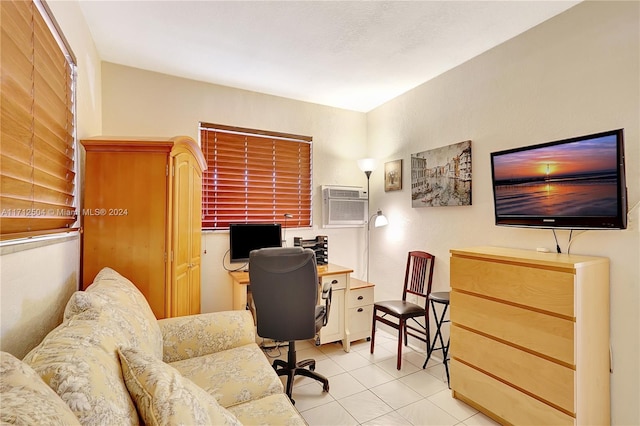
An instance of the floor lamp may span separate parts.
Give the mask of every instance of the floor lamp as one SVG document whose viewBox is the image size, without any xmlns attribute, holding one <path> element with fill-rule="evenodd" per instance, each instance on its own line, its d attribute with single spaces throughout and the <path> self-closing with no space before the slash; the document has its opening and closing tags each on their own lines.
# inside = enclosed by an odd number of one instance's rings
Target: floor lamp
<svg viewBox="0 0 640 426">
<path fill-rule="evenodd" d="M 371 222 L 375 217 L 374 227 L 379 227 L 387 225 L 388 221 L 379 208 L 378 211 L 370 217 L 367 222 L 366 246 L 367 252 L 366 281 L 368 283 L 369 281 L 370 247 L 370 226 Z M 358 166 L 365 174 L 367 178 L 367 212 L 369 212 L 370 196 L 370 176 L 376 166 L 375 160 L 368 158 L 364 159 L 358 160 Z"/>
</svg>

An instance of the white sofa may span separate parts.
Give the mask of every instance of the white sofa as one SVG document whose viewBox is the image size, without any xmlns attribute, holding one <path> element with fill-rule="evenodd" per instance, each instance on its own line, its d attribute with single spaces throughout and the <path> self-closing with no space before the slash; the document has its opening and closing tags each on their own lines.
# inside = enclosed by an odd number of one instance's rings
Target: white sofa
<svg viewBox="0 0 640 426">
<path fill-rule="evenodd" d="M 243 424 L 296 425 L 305 423 L 284 392 L 282 383 L 255 341 L 253 320 L 249 311 L 230 311 L 156 320 L 144 297 L 132 283 L 110 268 L 104 268 L 87 290 L 74 293 L 66 306 L 63 323 L 51 332 L 21 361 L 6 353 L 2 353 L 0 392 L 2 422 L 21 424 L 133 425 L 140 424 Z"/>
</svg>

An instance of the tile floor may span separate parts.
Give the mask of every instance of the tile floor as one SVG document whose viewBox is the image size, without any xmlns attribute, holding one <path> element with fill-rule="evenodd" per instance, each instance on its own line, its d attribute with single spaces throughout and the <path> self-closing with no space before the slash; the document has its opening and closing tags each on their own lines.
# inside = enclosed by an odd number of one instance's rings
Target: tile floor
<svg viewBox="0 0 640 426">
<path fill-rule="evenodd" d="M 327 426 L 340 425 L 448 425 L 498 425 L 494 421 L 465 404 L 452 398 L 450 390 L 447 385 L 444 367 L 437 359 L 429 362 L 426 369 L 421 369 L 427 353 L 411 346 L 403 348 L 402 370 L 396 370 L 396 337 L 382 330 L 376 333 L 376 346 L 374 355 L 369 353 L 370 342 L 364 340 L 353 343 L 349 353 L 344 352 L 340 343 L 327 344 L 317 347 L 310 341 L 296 342 L 298 360 L 313 358 L 317 361 L 316 370 L 330 379 L 330 389 L 329 393 L 322 392 L 322 385 L 311 379 L 303 377 L 296 378 L 293 389 L 295 405 L 310 426 L 319 425 Z M 287 347 L 265 351 L 271 362 L 275 358 L 286 359 Z"/>
</svg>

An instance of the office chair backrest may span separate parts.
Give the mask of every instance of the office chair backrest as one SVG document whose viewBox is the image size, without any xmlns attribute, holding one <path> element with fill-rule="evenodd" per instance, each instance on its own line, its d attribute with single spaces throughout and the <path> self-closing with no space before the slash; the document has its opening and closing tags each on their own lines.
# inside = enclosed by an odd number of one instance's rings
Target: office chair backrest
<svg viewBox="0 0 640 426">
<path fill-rule="evenodd" d="M 315 254 L 313 250 L 299 247 L 280 247 L 255 250 L 250 253 L 249 270 L 251 290 L 255 304 L 258 336 L 283 341 L 301 340 L 313 338 L 316 332 L 315 323 L 315 308 L 318 297 L 318 280 Z"/>
<path fill-rule="evenodd" d="M 420 251 L 411 251 L 408 255 L 405 277 L 404 287 L 402 300 L 406 300 L 407 293 L 412 294 L 427 298 L 431 291 L 434 262 L 434 256 L 426 252 Z"/>
</svg>

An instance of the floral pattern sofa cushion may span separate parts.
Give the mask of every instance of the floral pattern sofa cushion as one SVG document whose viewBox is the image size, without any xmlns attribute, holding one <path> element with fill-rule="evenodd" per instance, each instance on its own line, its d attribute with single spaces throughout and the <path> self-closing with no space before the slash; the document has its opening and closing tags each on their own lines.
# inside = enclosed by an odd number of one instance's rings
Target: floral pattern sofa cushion
<svg viewBox="0 0 640 426">
<path fill-rule="evenodd" d="M 123 369 L 125 382 L 134 400 L 141 418 L 147 426 L 194 425 L 240 425 L 236 417 L 218 404 L 215 398 L 191 381 L 182 377 L 179 372 L 167 364 L 149 355 L 134 349 L 123 349 L 118 351 Z"/>
<path fill-rule="evenodd" d="M 162 319 L 158 321 L 162 336 L 163 344 L 163 360 L 168 363 L 224 351 L 232 348 L 255 343 L 255 332 L 253 318 L 249 311 L 228 311 Z"/>
<path fill-rule="evenodd" d="M 0 352 L 0 423 L 5 424 L 30 425 L 79 425 L 78 421 L 71 410 L 31 367 L 6 352 Z"/>
<path fill-rule="evenodd" d="M 249 401 L 259 399 L 266 396 L 283 392 L 283 385 L 277 375 L 273 374 L 273 370 L 264 354 L 256 344 L 249 344 L 237 348 L 171 363 L 176 370 L 215 397 L 222 406 L 229 407 Z"/>
<path fill-rule="evenodd" d="M 74 316 L 49 333 L 39 345 L 26 355 L 23 361 L 30 365 L 40 376 L 62 399 L 71 409 L 81 424 L 108 425 L 139 425 L 137 412 L 123 380 L 120 362 L 116 349 L 123 344 L 130 345 L 127 334 L 120 329 L 125 326 L 106 310 L 89 309 Z"/>
</svg>

